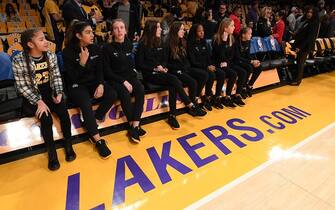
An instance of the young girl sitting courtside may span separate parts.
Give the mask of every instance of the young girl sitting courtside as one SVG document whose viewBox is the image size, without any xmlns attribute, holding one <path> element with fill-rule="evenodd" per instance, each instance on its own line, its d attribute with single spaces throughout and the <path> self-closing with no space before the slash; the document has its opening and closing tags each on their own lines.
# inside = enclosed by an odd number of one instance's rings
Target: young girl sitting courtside
<svg viewBox="0 0 335 210">
<path fill-rule="evenodd" d="M 103 120 L 105 115 L 111 107 L 117 96 L 116 92 L 107 84 L 104 83 L 103 70 L 103 57 L 100 48 L 93 43 L 94 39 L 93 31 L 89 23 L 85 22 L 73 21 L 69 27 L 65 37 L 65 47 L 63 51 L 63 56 L 65 72 L 65 79 L 69 98 L 75 105 L 79 107 L 82 113 L 84 120 L 83 124 L 86 128 L 90 137 L 96 148 L 100 156 L 105 159 L 111 155 L 111 152 L 107 146 L 105 140 L 101 139 L 98 129 L 97 122 Z M 98 108 L 93 112 L 92 107 L 91 98 L 97 99 L 100 102 Z"/>
<path fill-rule="evenodd" d="M 12 63 L 14 76 L 18 90 L 24 97 L 23 104 L 23 113 L 27 116 L 36 116 L 39 120 L 41 124 L 40 130 L 48 152 L 48 168 L 51 170 L 57 170 L 60 166 L 58 159 L 53 137 L 53 132 L 52 128 L 53 122 L 51 112 L 55 112 L 59 118 L 64 139 L 64 145 L 67 162 L 75 159 L 76 155 L 73 150 L 71 140 L 71 124 L 67 110 L 64 102 L 62 81 L 59 69 L 57 63 L 56 55 L 48 51 L 48 42 L 40 29 L 28 29 L 21 34 L 21 43 L 24 51 L 15 56 Z"/>
<path fill-rule="evenodd" d="M 144 88 L 140 81 L 138 80 L 134 62 L 132 58 L 132 52 L 133 46 L 131 41 L 126 36 L 126 26 L 122 19 L 115 19 L 112 23 L 112 31 L 113 39 L 110 44 L 105 44 L 103 49 L 104 55 L 104 66 L 105 80 L 116 90 L 121 101 L 122 110 L 125 114 L 130 126 L 128 133 L 129 138 L 132 142 L 139 143 L 140 141 L 140 136 L 144 136 L 146 133 L 140 126 L 141 115 L 143 111 L 144 97 Z M 133 106 L 131 99 L 131 94 L 134 94 L 135 102 Z"/>
</svg>

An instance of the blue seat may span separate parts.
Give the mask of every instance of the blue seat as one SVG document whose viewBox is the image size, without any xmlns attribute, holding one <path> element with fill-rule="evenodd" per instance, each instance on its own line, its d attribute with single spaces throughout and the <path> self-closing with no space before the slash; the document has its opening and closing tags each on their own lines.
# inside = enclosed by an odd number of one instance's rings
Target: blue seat
<svg viewBox="0 0 335 210">
<path fill-rule="evenodd" d="M 12 64 L 11 60 L 8 54 L 1 52 L 0 53 L 0 81 L 9 80 L 13 80 L 13 77 Z"/>
</svg>

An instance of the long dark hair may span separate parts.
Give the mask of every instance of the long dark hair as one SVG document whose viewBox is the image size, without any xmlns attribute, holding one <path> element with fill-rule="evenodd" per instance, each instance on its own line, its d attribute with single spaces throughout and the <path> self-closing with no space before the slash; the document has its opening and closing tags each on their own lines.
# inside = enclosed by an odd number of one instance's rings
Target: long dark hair
<svg viewBox="0 0 335 210">
<path fill-rule="evenodd" d="M 32 29 L 28 29 L 21 33 L 21 43 L 23 50 L 23 54 L 25 58 L 27 69 L 28 67 L 28 72 L 30 74 L 28 75 L 33 75 L 33 71 L 30 67 L 30 59 L 29 54 L 31 49 L 28 45 L 28 42 L 32 42 L 32 40 L 36 34 L 37 33 L 41 31 L 41 29 L 37 28 L 30 28 Z M 46 58 L 47 66 L 48 64 L 48 71 L 50 71 L 50 62 L 48 56 L 47 57 L 47 52 L 43 52 L 43 57 Z M 30 76 L 31 82 L 32 85 L 33 83 L 33 78 Z"/>
<path fill-rule="evenodd" d="M 201 24 L 193 24 L 189 32 L 187 41 L 189 41 L 186 43 L 191 44 L 193 44 L 196 40 L 197 36 L 196 34 L 199 27 L 202 26 L 203 28 L 203 25 Z"/>
<path fill-rule="evenodd" d="M 307 20 L 307 21 L 312 23 L 320 21 L 319 20 L 318 9 L 316 7 L 309 5 L 307 5 L 304 9 L 304 14 L 302 18 L 303 21 Z M 311 19 L 307 19 L 306 15 L 308 14 L 306 13 L 310 10 L 312 10 L 312 17 Z"/>
<path fill-rule="evenodd" d="M 186 56 L 186 42 L 185 38 L 180 39 L 178 36 L 178 32 L 183 24 L 184 23 L 177 21 L 179 22 L 174 22 L 171 26 L 169 34 L 169 45 L 171 52 L 172 58 L 175 59 L 179 59 Z"/>
<path fill-rule="evenodd" d="M 12 9 L 12 11 L 15 15 L 16 13 L 16 11 L 14 7 L 11 3 L 7 3 L 5 7 L 5 11 L 7 16 L 10 17 L 10 9 Z"/>
<path fill-rule="evenodd" d="M 157 25 L 159 22 L 155 20 L 149 20 L 147 21 L 146 21 L 142 36 L 140 40 L 140 42 L 144 44 L 145 47 L 152 48 L 156 48 L 160 46 L 161 44 L 161 39 L 158 37 L 156 37 Z"/>
<path fill-rule="evenodd" d="M 83 21 L 73 20 L 68 27 L 66 32 L 64 41 L 65 47 L 79 47 L 79 43 L 80 41 L 76 35 L 77 33 L 81 34 L 85 29 L 87 27 L 91 25 L 87 22 Z"/>
</svg>

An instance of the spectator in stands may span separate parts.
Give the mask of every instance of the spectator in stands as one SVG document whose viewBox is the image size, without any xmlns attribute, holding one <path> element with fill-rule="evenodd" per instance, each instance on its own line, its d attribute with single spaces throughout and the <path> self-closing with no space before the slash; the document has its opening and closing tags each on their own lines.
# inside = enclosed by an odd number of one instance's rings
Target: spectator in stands
<svg viewBox="0 0 335 210">
<path fill-rule="evenodd" d="M 177 76 L 180 81 L 188 87 L 189 92 L 189 96 L 191 100 L 194 104 L 197 104 L 197 99 L 200 95 L 200 94 L 204 87 L 208 78 L 208 74 L 200 69 L 192 68 L 188 59 L 187 52 L 187 43 L 184 37 L 185 32 L 184 28 L 184 24 L 180 22 L 174 22 L 171 27 L 169 37 L 169 57 L 167 66 L 170 72 L 176 76 Z M 206 111 L 201 110 L 197 105 L 195 111 L 201 115 L 206 115 Z"/>
<path fill-rule="evenodd" d="M 326 14 L 327 15 L 323 15 L 320 19 L 320 24 L 321 24 L 318 37 L 321 38 L 329 38 L 331 34 L 331 27 L 330 16 Z"/>
<path fill-rule="evenodd" d="M 217 23 L 213 18 L 213 14 L 211 8 L 204 13 L 205 20 L 203 24 L 203 26 L 205 34 L 205 39 L 212 39 L 216 31 L 217 27 Z"/>
<path fill-rule="evenodd" d="M 228 18 L 229 17 L 227 9 L 227 4 L 222 2 L 221 1 L 218 12 L 214 14 L 214 18 L 218 24 L 225 18 Z"/>
<path fill-rule="evenodd" d="M 305 13 L 302 19 L 303 24 L 301 28 L 296 33 L 294 38 L 295 40 L 294 44 L 295 50 L 297 53 L 297 74 L 296 78 L 292 81 L 291 85 L 295 85 L 299 86 L 302 80 L 303 76 L 305 62 L 309 53 L 313 49 L 315 45 L 315 41 L 317 37 L 320 25 L 319 17 L 317 9 L 311 6 L 306 6 Z"/>
<path fill-rule="evenodd" d="M 241 30 L 240 35 L 238 39 L 234 44 L 234 67 L 241 68 L 245 70 L 246 70 L 247 74 L 246 79 L 243 85 L 243 89 L 241 93 L 242 98 L 251 97 L 252 95 L 253 85 L 258 78 L 262 71 L 260 67 L 260 61 L 255 59 L 252 59 L 250 55 L 250 42 L 252 35 L 252 30 L 250 27 L 246 27 Z M 252 74 L 250 81 L 249 79 L 251 74 Z"/>
<path fill-rule="evenodd" d="M 270 21 L 271 11 L 270 7 L 263 7 L 261 11 L 261 15 L 257 24 L 257 36 L 262 37 L 262 38 L 267 37 L 271 35 L 272 35 L 271 23 Z"/>
<path fill-rule="evenodd" d="M 224 83 L 225 78 L 225 74 L 221 68 L 216 68 L 214 64 L 211 59 L 211 54 L 206 41 L 204 38 L 204 27 L 200 24 L 194 24 L 190 30 L 188 38 L 188 54 L 189 58 L 192 68 L 196 68 L 203 71 L 207 73 L 208 77 L 206 84 L 205 90 L 205 94 L 202 98 L 203 104 L 205 108 L 209 111 L 211 111 L 213 106 L 218 109 L 222 109 L 223 107 L 221 101 L 221 94 Z M 216 86 L 215 96 L 213 96 L 212 88 L 215 80 L 217 81 Z"/>
<path fill-rule="evenodd" d="M 335 10 L 333 10 L 330 15 L 330 37 L 334 37 L 335 35 Z"/>
<path fill-rule="evenodd" d="M 166 44 L 168 40 L 168 36 L 169 34 L 170 28 L 175 19 L 173 15 L 171 14 L 167 14 L 169 15 L 166 15 L 163 19 L 161 23 L 162 32 L 161 37 L 162 42 Z"/>
<path fill-rule="evenodd" d="M 250 27 L 255 30 L 256 29 L 256 25 L 258 21 L 259 17 L 259 2 L 257 1 L 253 1 L 251 5 L 251 7 L 248 12 L 247 17 L 246 24 Z"/>
<path fill-rule="evenodd" d="M 168 56 L 168 51 L 167 47 L 163 43 L 161 39 L 161 34 L 162 30 L 159 22 L 152 20 L 148 20 L 145 24 L 143 35 L 139 43 L 136 55 L 136 67 L 143 72 L 144 81 L 157 85 L 161 85 L 167 88 L 169 92 L 169 103 L 170 111 L 168 119 L 168 124 L 174 129 L 179 129 L 180 126 L 176 118 L 176 101 L 177 93 L 185 105 L 188 109 L 190 114 L 194 116 L 201 116 L 206 114 L 202 111 L 194 104 L 192 102 L 185 92 L 181 81 L 173 74 L 169 72 L 171 71 L 167 68 Z"/>
<path fill-rule="evenodd" d="M 228 78 L 225 97 L 222 98 L 222 103 L 224 106 L 234 108 L 236 104 L 241 106 L 245 104 L 241 98 L 240 92 L 235 93 L 237 94 L 232 95 L 232 90 L 238 75 L 239 79 L 237 85 L 239 91 L 243 90 L 242 89 L 243 81 L 245 81 L 245 75 L 243 75 L 245 72 L 233 69 L 232 69 L 234 50 L 233 46 L 234 40 L 233 34 L 234 28 L 234 22 L 230 18 L 226 18 L 220 23 L 218 31 L 215 35 L 213 42 L 213 60 L 217 68 L 221 68 L 225 73 L 225 78 Z"/>
<path fill-rule="evenodd" d="M 131 2 L 128 0 L 123 0 L 119 2 L 117 2 L 113 5 L 111 15 L 111 19 L 121 19 L 125 22 L 126 26 L 127 34 L 128 38 L 135 41 L 138 41 L 141 33 L 141 17 L 138 3 Z"/>
<path fill-rule="evenodd" d="M 162 10 L 162 6 L 160 3 L 154 13 L 154 16 L 157 17 L 163 17 L 164 15 L 164 11 Z"/>
<path fill-rule="evenodd" d="M 24 96 L 22 108 L 25 115 L 31 117 L 35 115 L 39 120 L 41 124 L 40 131 L 46 145 L 48 154 L 48 168 L 51 170 L 57 170 L 60 166 L 58 159 L 53 137 L 53 122 L 51 114 L 52 112 L 56 113 L 59 118 L 64 138 L 64 146 L 67 161 L 72 161 L 77 157 L 72 147 L 71 132 L 71 124 L 64 100 L 63 95 L 63 87 L 62 80 L 58 66 L 56 55 L 48 51 L 48 43 L 43 33 L 40 29 L 28 29 L 21 34 L 21 44 L 23 48 L 23 51 L 14 57 L 12 65 L 16 84 L 18 91 Z"/>
<path fill-rule="evenodd" d="M 56 50 L 57 52 L 61 50 L 63 41 L 64 39 L 64 35 L 62 31 L 63 24 L 63 20 L 62 15 L 57 4 L 54 0 L 46 0 L 43 9 L 43 14 L 45 18 L 45 23 L 46 31 L 48 35 L 48 39 L 56 44 Z"/>
<path fill-rule="evenodd" d="M 20 22 L 21 20 L 17 12 L 12 4 L 13 3 L 7 3 L 5 7 L 6 17 L 5 23 L 6 22 Z"/>
<path fill-rule="evenodd" d="M 103 48 L 104 56 L 104 65 L 105 79 L 116 91 L 121 101 L 121 106 L 130 126 L 128 133 L 129 138 L 132 142 L 139 143 L 140 141 L 140 137 L 145 135 L 147 133 L 140 126 L 141 115 L 143 111 L 144 97 L 144 88 L 140 81 L 137 78 L 137 74 L 135 70 L 135 65 L 132 56 L 132 52 L 133 46 L 131 41 L 126 36 L 125 23 L 120 19 L 114 19 L 112 23 L 112 33 L 113 39 L 110 44 L 105 44 Z M 134 95 L 135 101 L 133 106 L 131 99 L 131 94 Z"/>
<path fill-rule="evenodd" d="M 297 7 L 292 7 L 291 10 L 291 14 L 287 17 L 288 27 L 289 30 L 292 34 L 295 30 L 296 26 L 296 18 L 298 10 Z"/>
<path fill-rule="evenodd" d="M 319 12 L 318 14 L 320 19 L 327 14 L 325 7 L 325 1 L 323 0 L 319 0 L 318 3 L 318 8 Z"/>
<path fill-rule="evenodd" d="M 285 30 L 285 21 L 284 23 L 283 19 L 285 16 L 285 15 L 284 11 L 278 11 L 280 12 L 276 12 L 275 16 L 276 22 L 275 26 L 273 28 L 273 36 L 278 42 L 280 45 L 282 42 L 283 37 Z"/>
<path fill-rule="evenodd" d="M 102 18 L 97 16 L 90 17 L 84 10 L 82 6 L 82 1 L 84 0 L 68 0 L 64 5 L 62 10 L 63 16 L 65 23 L 66 27 L 68 27 L 70 23 L 74 20 L 84 21 L 88 22 L 92 26 L 96 25 L 98 21 L 99 22 L 102 21 Z"/>
<path fill-rule="evenodd" d="M 242 8 L 239 6 L 235 6 L 233 10 L 231 15 L 228 17 L 234 21 L 234 25 L 235 27 L 233 35 L 236 37 L 238 37 L 241 29 L 241 22 L 240 18 L 242 14 Z"/>
<path fill-rule="evenodd" d="M 113 103 L 117 97 L 116 92 L 108 84 L 104 83 L 103 70 L 103 59 L 100 48 L 93 44 L 94 37 L 92 28 L 88 22 L 82 21 L 73 21 L 67 31 L 65 38 L 65 47 L 63 51 L 63 56 L 65 72 L 65 79 L 70 101 L 80 108 L 84 120 L 83 124 L 86 128 L 90 137 L 91 141 L 95 146 L 99 154 L 103 158 L 108 158 L 111 154 L 111 152 L 107 146 L 105 140 L 101 139 L 98 129 L 98 123 L 104 120 L 105 115 L 112 106 Z M 93 112 L 92 107 L 91 98 L 97 99 L 100 103 L 99 107 Z"/>
</svg>

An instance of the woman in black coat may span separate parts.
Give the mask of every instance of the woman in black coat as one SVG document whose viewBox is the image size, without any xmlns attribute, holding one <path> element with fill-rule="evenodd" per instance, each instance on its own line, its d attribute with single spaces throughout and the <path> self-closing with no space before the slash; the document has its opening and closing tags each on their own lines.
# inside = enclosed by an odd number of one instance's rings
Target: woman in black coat
<svg viewBox="0 0 335 210">
<path fill-rule="evenodd" d="M 302 18 L 302 23 L 300 28 L 295 35 L 295 40 L 294 44 L 295 50 L 297 53 L 297 75 L 295 79 L 291 83 L 291 85 L 300 85 L 301 82 L 303 77 L 304 67 L 307 57 L 310 52 L 314 47 L 316 38 L 317 38 L 320 26 L 320 23 L 318 14 L 317 9 L 311 6 L 307 6 L 305 10 L 305 14 Z"/>
</svg>

